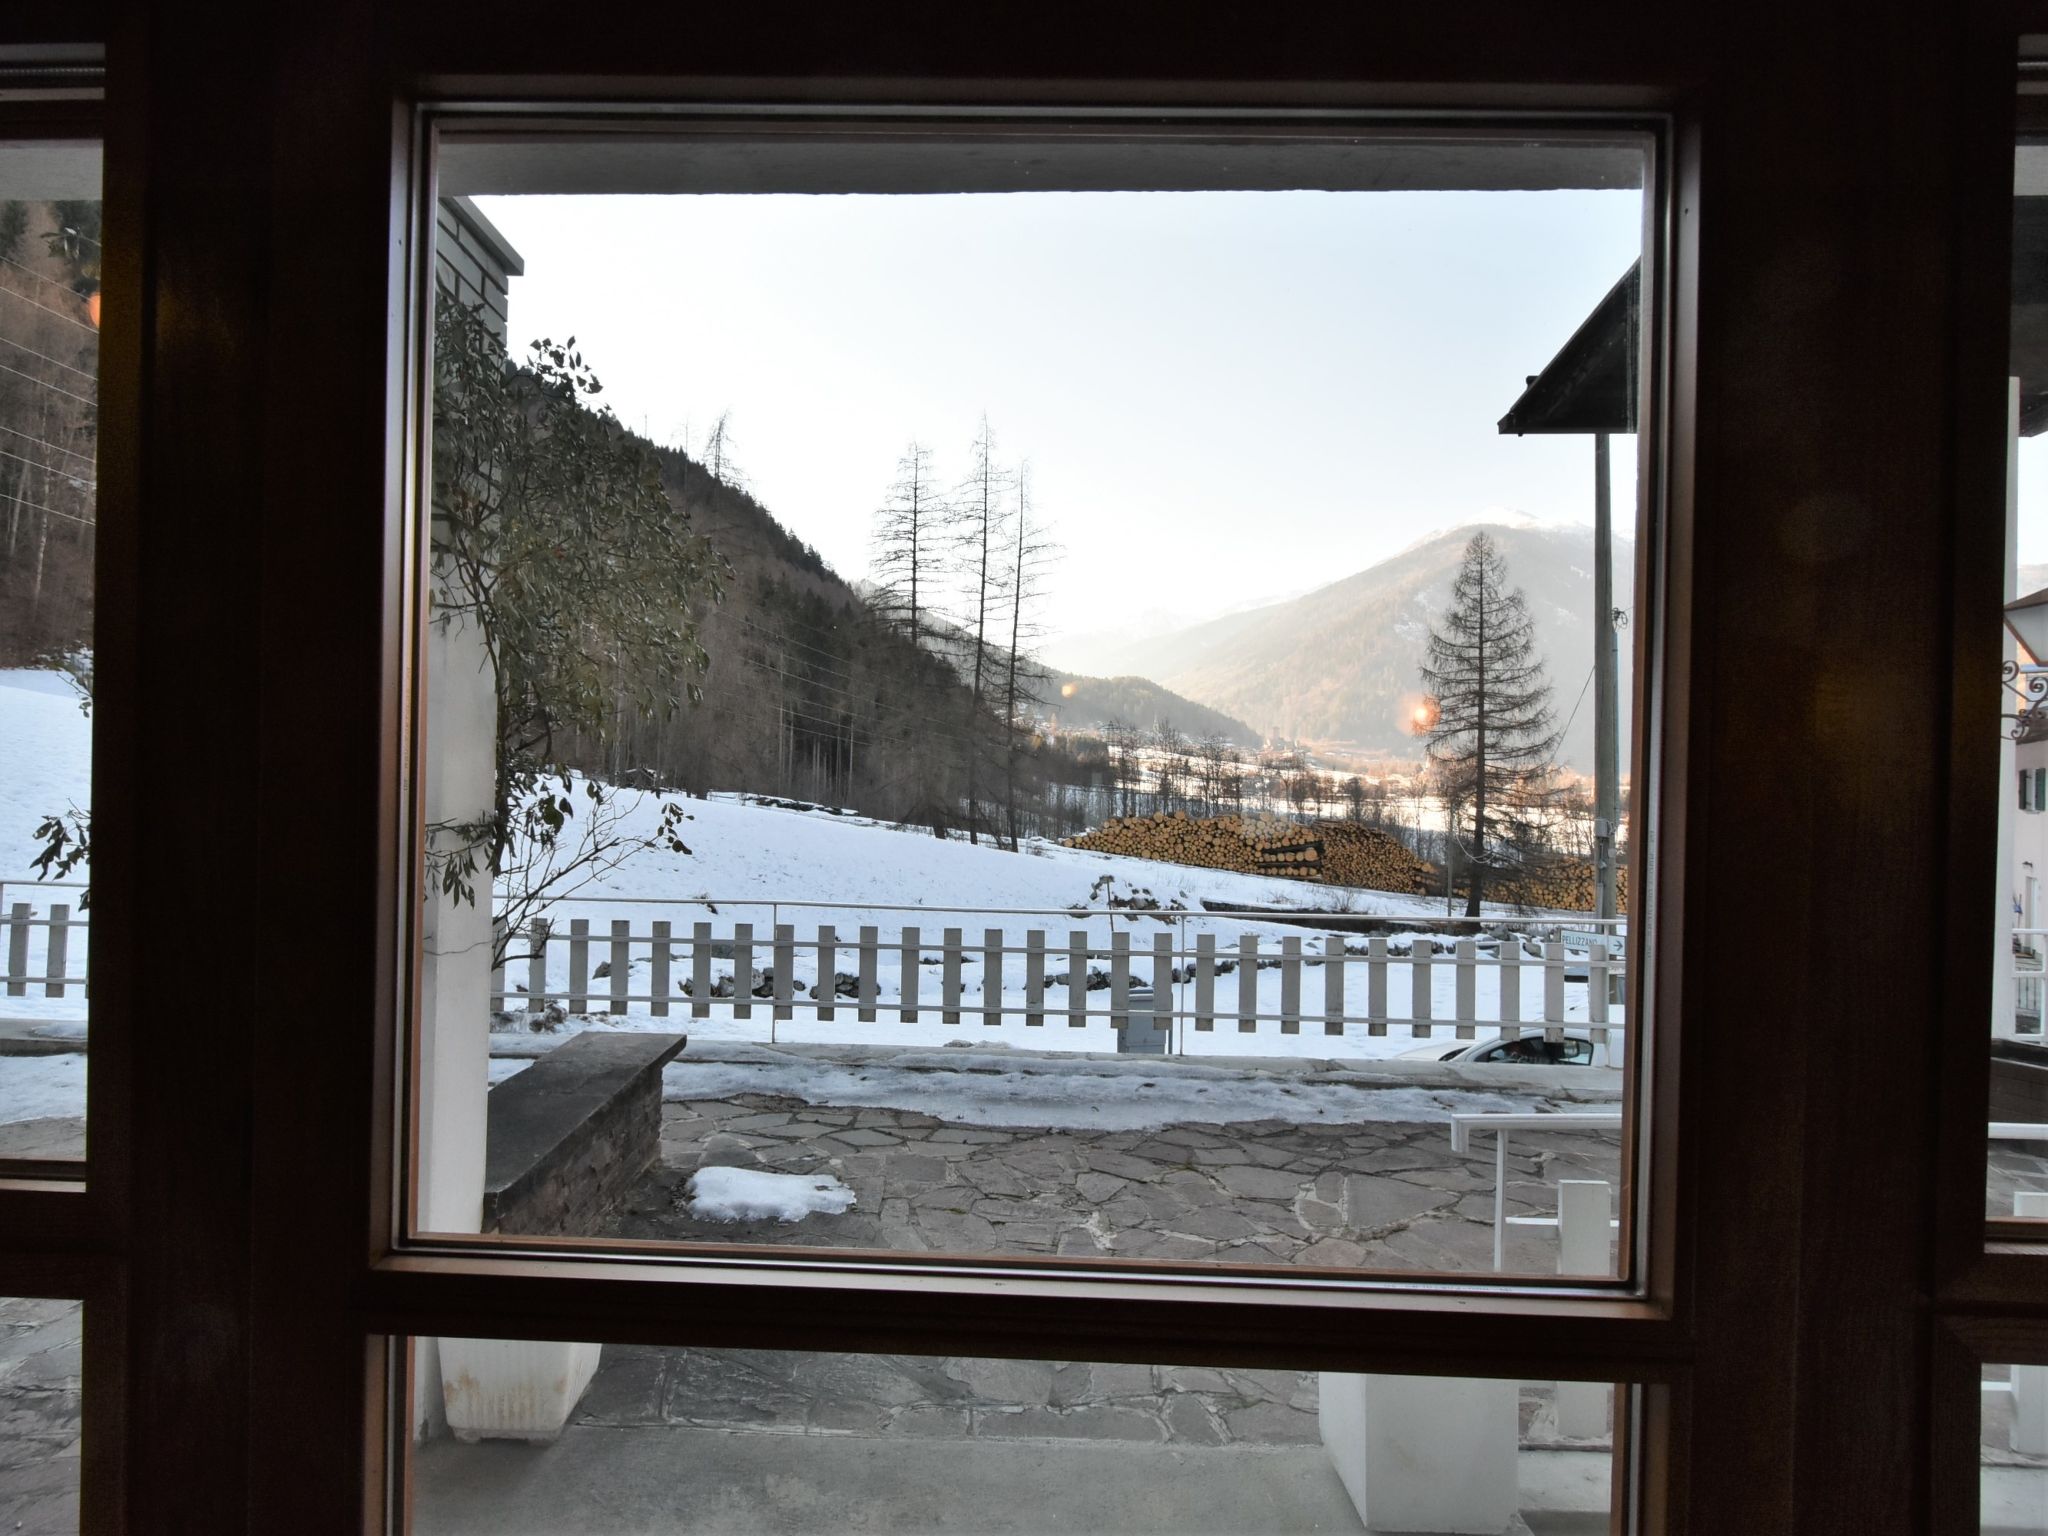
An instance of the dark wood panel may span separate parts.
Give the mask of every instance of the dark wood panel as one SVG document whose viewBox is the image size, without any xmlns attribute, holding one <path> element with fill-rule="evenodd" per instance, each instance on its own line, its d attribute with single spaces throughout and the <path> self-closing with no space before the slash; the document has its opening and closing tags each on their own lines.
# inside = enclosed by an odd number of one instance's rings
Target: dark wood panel
<svg viewBox="0 0 2048 1536">
<path fill-rule="evenodd" d="M 345 0 L 312 14 L 134 5 L 112 42 L 102 556 L 95 1016 L 92 1220 L 52 1228 L 63 1245 L 101 1243 L 127 1274 L 122 1491 L 149 1530 L 356 1530 L 379 1518 L 376 1415 L 394 1366 L 364 1333 L 480 1329 L 515 1334 L 1363 1364 L 1493 1373 L 1515 1364 L 1669 1379 L 1648 1398 L 1646 1519 L 1657 1529 L 1902 1532 L 1931 1525 L 1945 1489 L 1928 1448 L 1966 1373 L 1934 1341 L 1931 1306 L 1984 1309 L 1974 1346 L 2026 1347 L 2040 1271 L 1981 1249 L 1982 1072 L 1951 1049 L 1973 1016 L 1971 890 L 1989 888 L 1987 809 L 1975 799 L 1982 580 L 1986 367 L 2003 368 L 2002 321 L 1976 286 L 2004 280 L 1983 237 L 1996 195 L 1977 158 L 1994 135 L 1971 107 L 2010 75 L 2003 5 L 1536 9 L 1303 6 L 1274 17 L 1144 7 L 1079 25 L 1057 6 L 960 17 L 958 10 L 622 7 L 599 24 L 539 5 L 398 7 Z M 1651 1270 L 1677 1321 L 1617 1313 L 1535 1322 L 1429 1297 L 1407 1317 L 1245 1310 L 1228 1319 L 1146 1298 L 902 1292 L 827 1310 L 732 1282 L 717 1309 L 678 1315 L 682 1292 L 604 1265 L 457 1271 L 409 1259 L 384 1270 L 397 972 L 402 533 L 390 514 L 404 191 L 393 192 L 398 81 L 485 91 L 541 82 L 551 93 L 834 101 L 1673 106 L 1680 116 L 1671 389 L 1671 524 L 1662 550 L 1667 632 L 1657 998 L 1689 1026 L 1648 1128 L 1660 1155 Z M 257 968 L 208 1008 L 208 1053 L 163 1023 L 147 985 L 182 961 L 160 912 L 237 899 L 253 879 L 266 894 Z M 1777 999 L 1775 1050 L 1760 1064 L 1751 1024 L 1755 996 Z"/>
</svg>

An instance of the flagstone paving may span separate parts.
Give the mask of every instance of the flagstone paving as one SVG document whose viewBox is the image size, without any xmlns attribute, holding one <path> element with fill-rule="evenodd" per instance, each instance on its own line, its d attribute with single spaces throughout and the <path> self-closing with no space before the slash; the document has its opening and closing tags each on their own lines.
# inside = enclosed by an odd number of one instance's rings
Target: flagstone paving
<svg viewBox="0 0 2048 1536">
<path fill-rule="evenodd" d="M 0 1530 L 15 1536 L 72 1536 L 79 1528 L 81 1302 L 0 1297 Z"/>
<path fill-rule="evenodd" d="M 1197 1261 L 1387 1270 L 1492 1270 L 1494 1151 L 1489 1137 L 1465 1154 L 1452 1153 L 1446 1123 L 1303 1124 L 1276 1120 L 1132 1130 L 1009 1128 L 954 1124 L 904 1109 L 827 1107 L 753 1093 L 665 1105 L 661 1161 L 629 1194 L 610 1231 L 625 1237 L 985 1255 Z M 836 1176 L 855 1193 L 855 1205 L 841 1215 L 814 1214 L 797 1223 L 710 1221 L 690 1213 L 688 1180 L 705 1166 L 736 1166 L 787 1174 Z M 1507 1213 L 1554 1215 L 1559 1179 L 1619 1180 L 1617 1133 L 1516 1133 L 1508 1163 Z M 1550 1228 L 1510 1228 L 1508 1268 L 1555 1272 L 1555 1235 Z"/>
</svg>

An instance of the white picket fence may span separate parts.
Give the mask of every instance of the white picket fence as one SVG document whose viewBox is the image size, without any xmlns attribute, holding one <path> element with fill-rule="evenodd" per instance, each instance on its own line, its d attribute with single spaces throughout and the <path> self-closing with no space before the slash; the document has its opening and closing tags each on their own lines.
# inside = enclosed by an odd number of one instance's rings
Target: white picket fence
<svg viewBox="0 0 2048 1536">
<path fill-rule="evenodd" d="M 1418 936 L 1400 950 L 1386 937 L 1188 931 L 1206 920 L 1272 924 L 1272 913 L 1003 909 L 948 913 L 968 917 L 1065 916 L 1070 925 L 1028 928 L 1018 942 L 1005 927 L 858 924 L 846 933 L 832 922 L 780 922 L 781 907 L 846 907 L 852 904 L 784 902 L 769 923 L 613 919 L 540 922 L 498 947 L 508 958 L 493 974 L 493 1008 L 538 1011 L 557 1003 L 571 1014 L 647 1012 L 656 1017 L 799 1019 L 1080 1028 L 1097 1019 L 1121 1030 L 1344 1035 L 1355 1024 L 1367 1034 L 1475 1040 L 1482 1028 L 1510 1041 L 1526 1033 L 1561 1042 L 1568 1023 L 1600 1045 L 1626 1022 L 1611 997 L 1626 969 L 1621 942 L 1582 932 L 1577 947 L 1551 937 L 1531 955 L 1518 940 Z M 1540 1007 L 1525 1010 L 1523 976 L 1541 972 Z M 1584 989 L 1583 1013 L 1567 1018 L 1567 983 Z M 1439 1007 L 1437 976 L 1453 975 L 1450 1010 Z M 1261 999 L 1260 976 L 1277 971 L 1277 998 Z M 899 984 L 885 997 L 882 972 L 890 961 Z M 1079 925 L 1110 923 L 1108 943 Z M 1483 990 L 1497 1001 L 1485 1015 L 1478 1004 Z M 566 950 L 566 983 L 555 963 Z"/>
<path fill-rule="evenodd" d="M 75 987 L 82 996 L 87 990 L 88 919 L 69 901 L 50 901 L 47 895 L 59 891 L 83 891 L 83 882 L 0 880 L 0 992 L 6 997 L 66 997 Z M 43 902 L 19 900 L 19 893 L 26 888 L 44 894 Z"/>
</svg>

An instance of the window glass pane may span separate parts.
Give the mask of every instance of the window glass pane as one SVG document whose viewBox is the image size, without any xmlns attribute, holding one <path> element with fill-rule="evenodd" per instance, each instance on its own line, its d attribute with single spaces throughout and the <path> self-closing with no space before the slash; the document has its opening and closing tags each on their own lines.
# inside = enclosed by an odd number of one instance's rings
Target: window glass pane
<svg viewBox="0 0 2048 1536">
<path fill-rule="evenodd" d="M 436 227 L 426 698 L 419 1223 L 428 1229 L 985 1254 L 1612 1277 L 1630 1057 L 1628 786 L 1646 152 L 1641 142 L 1269 143 L 1242 158 L 1197 140 L 1079 157 L 1055 144 L 789 149 L 729 144 L 533 150 L 447 139 Z"/>
<path fill-rule="evenodd" d="M 1380 1530 L 1606 1532 L 1613 1476 L 1610 1386 L 1106 1363 L 416 1340 L 420 1376 L 437 1384 L 414 1460 L 412 1527 L 419 1534 L 698 1531 L 1273 1532 Z"/>
<path fill-rule="evenodd" d="M 100 242 L 100 155 L 96 144 L 0 143 L 0 1158 L 79 1158 L 84 1151 L 89 899 L 90 775 Z"/>
<path fill-rule="evenodd" d="M 1984 1367 L 1982 1402 L 1982 1467 L 1980 1487 L 1981 1528 L 1989 1536 L 2048 1536 L 2048 1366 L 1995 1365 Z"/>
<path fill-rule="evenodd" d="M 0 1530 L 20 1536 L 69 1536 L 78 1531 L 82 1304 L 76 1301 L 0 1298 Z"/>
</svg>

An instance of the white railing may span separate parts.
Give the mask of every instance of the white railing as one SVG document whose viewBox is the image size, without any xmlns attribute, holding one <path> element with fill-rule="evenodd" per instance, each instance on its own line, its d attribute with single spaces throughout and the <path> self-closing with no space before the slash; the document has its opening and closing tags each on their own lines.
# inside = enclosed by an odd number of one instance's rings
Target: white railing
<svg viewBox="0 0 2048 1536">
<path fill-rule="evenodd" d="M 494 1009 L 624 1014 L 643 1008 L 654 1016 L 762 1018 L 771 1026 L 793 1020 L 1000 1025 L 1080 1028 L 1091 1022 L 1168 1033 L 1167 1049 L 1185 1048 L 1187 1032 L 1343 1036 L 1352 1025 L 1375 1037 L 1405 1030 L 1412 1039 L 1477 1040 L 1480 1030 L 1561 1043 L 1567 1026 L 1589 1032 L 1596 1051 L 1626 1022 L 1611 996 L 1627 966 L 1586 919 L 1578 946 L 1551 936 L 1526 949 L 1521 937 L 1417 936 L 1398 944 L 1385 935 L 1275 933 L 1289 916 L 1268 911 L 1135 911 L 1127 909 L 919 909 L 848 903 L 712 901 L 632 904 L 763 911 L 767 923 L 639 918 L 536 920 L 525 933 L 500 938 L 491 992 Z M 911 922 L 783 922 L 784 914 L 819 911 L 940 917 L 936 930 Z M 1064 926 L 997 925 L 989 919 L 1067 918 Z M 1345 924 L 1346 914 L 1303 914 L 1300 921 Z M 978 930 L 942 923 L 945 916 L 984 919 Z M 1423 928 L 1443 919 L 1381 920 Z M 1568 989 L 1580 1006 L 1568 1015 Z"/>
<path fill-rule="evenodd" d="M 2043 1004 L 2048 1000 L 2048 928 L 2015 928 L 2011 931 L 2015 950 L 2011 963 L 2013 1015 L 2010 1025 L 2012 1036 L 2039 1040 L 2044 1034 Z"/>
<path fill-rule="evenodd" d="M 90 923 L 69 901 L 47 901 L 43 904 L 17 899 L 24 888 L 44 893 L 85 890 L 84 882 L 18 880 L 0 880 L 0 997 L 66 997 L 72 988 L 87 993 L 87 945 Z"/>
<path fill-rule="evenodd" d="M 1495 1137 L 1495 1173 L 1493 1195 L 1493 1268 L 1498 1272 L 1504 1268 L 1505 1235 L 1508 1224 L 1557 1225 L 1566 1253 L 1582 1247 L 1588 1241 L 1578 1230 L 1591 1220 L 1577 1202 L 1568 1211 L 1561 1195 L 1559 1216 L 1511 1218 L 1504 1214 L 1511 1132 L 1518 1129 L 1548 1133 L 1574 1130 L 1619 1132 L 1623 1120 L 1620 1109 L 1605 1111 L 1528 1113 L 1473 1112 L 1451 1114 L 1451 1151 L 1467 1154 L 1473 1131 L 1491 1131 Z M 1598 1210 L 1600 1240 L 1604 1242 L 1610 1223 L 1604 1194 Z"/>
</svg>

